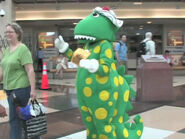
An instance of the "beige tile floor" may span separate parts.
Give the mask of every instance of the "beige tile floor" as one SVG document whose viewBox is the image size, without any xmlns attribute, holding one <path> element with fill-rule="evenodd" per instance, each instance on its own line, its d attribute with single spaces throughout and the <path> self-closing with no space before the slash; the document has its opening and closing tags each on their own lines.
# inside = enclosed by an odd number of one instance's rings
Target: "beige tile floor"
<svg viewBox="0 0 185 139">
<path fill-rule="evenodd" d="M 175 133 L 165 138 L 166 139 L 185 139 L 185 134 L 177 133 Z"/>
<path fill-rule="evenodd" d="M 165 130 L 174 131 L 178 131 L 185 128 L 185 119 L 184 121 L 185 115 L 185 108 L 176 107 L 168 106 L 164 106 L 151 110 L 147 111 L 140 114 L 143 119 L 144 123 L 146 127 L 156 128 Z"/>
</svg>

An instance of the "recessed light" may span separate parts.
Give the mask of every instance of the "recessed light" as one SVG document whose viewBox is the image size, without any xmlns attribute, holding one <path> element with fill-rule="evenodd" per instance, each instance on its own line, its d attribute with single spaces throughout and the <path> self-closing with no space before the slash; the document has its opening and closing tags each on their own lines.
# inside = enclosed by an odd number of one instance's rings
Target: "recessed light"
<svg viewBox="0 0 185 139">
<path fill-rule="evenodd" d="M 140 2 L 135 2 L 132 4 L 137 5 L 142 5 L 144 3 Z"/>
<path fill-rule="evenodd" d="M 147 24 L 152 24 L 152 22 L 151 21 L 147 21 Z"/>
</svg>

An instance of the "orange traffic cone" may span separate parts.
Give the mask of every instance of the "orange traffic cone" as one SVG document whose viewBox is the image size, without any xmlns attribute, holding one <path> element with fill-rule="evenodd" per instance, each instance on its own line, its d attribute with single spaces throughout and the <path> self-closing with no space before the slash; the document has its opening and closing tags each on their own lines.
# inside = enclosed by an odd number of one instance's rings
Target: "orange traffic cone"
<svg viewBox="0 0 185 139">
<path fill-rule="evenodd" d="M 42 80 L 41 83 L 41 88 L 39 89 L 48 90 L 52 88 L 49 88 L 48 77 L 47 73 L 46 62 L 44 62 L 43 65 Z"/>
</svg>

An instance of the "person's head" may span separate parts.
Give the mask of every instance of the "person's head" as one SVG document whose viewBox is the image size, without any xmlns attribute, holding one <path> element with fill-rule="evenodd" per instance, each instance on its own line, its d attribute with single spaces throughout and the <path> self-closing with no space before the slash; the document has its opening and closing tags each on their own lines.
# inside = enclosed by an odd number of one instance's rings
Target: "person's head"
<svg viewBox="0 0 185 139">
<path fill-rule="evenodd" d="M 165 50 L 165 54 L 169 54 L 171 52 L 169 50 Z"/>
<path fill-rule="evenodd" d="M 5 33 L 7 34 L 5 34 L 8 41 L 13 41 L 17 40 L 18 41 L 22 41 L 23 35 L 23 31 L 20 25 L 16 23 L 10 23 L 12 24 L 8 24 L 6 25 L 6 29 Z"/>
<path fill-rule="evenodd" d="M 122 35 L 121 36 L 121 40 L 122 42 L 126 42 L 127 38 L 125 34 L 124 34 Z"/>
<path fill-rule="evenodd" d="M 152 39 L 152 33 L 150 32 L 146 32 L 145 34 L 145 38 Z"/>
</svg>

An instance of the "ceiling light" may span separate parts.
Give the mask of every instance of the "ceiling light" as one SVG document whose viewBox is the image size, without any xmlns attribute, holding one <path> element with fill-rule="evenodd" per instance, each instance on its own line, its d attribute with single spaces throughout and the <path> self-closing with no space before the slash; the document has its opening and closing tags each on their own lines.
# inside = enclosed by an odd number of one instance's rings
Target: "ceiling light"
<svg viewBox="0 0 185 139">
<path fill-rule="evenodd" d="M 136 35 L 140 35 L 140 33 L 136 33 Z"/>
<path fill-rule="evenodd" d="M 75 25 L 79 23 L 73 23 Z"/>
<path fill-rule="evenodd" d="M 144 3 L 140 2 L 135 2 L 132 4 L 137 5 L 142 5 Z"/>
<path fill-rule="evenodd" d="M 152 22 L 151 21 L 147 21 L 147 24 L 152 24 Z"/>
</svg>

